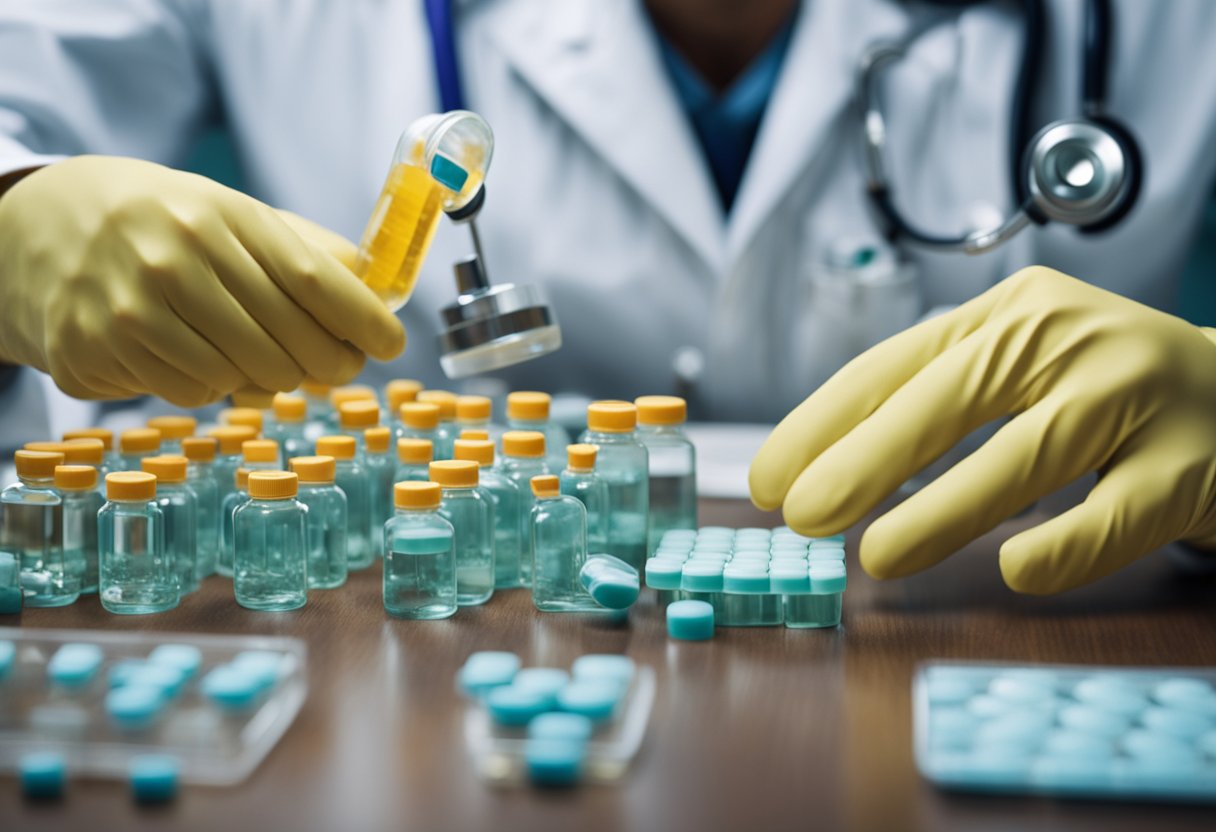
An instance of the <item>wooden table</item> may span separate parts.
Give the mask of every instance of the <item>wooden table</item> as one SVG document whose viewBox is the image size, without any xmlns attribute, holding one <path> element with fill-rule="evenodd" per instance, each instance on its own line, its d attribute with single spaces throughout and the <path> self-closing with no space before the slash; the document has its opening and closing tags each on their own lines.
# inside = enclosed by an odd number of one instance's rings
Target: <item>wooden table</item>
<svg viewBox="0 0 1216 832">
<path fill-rule="evenodd" d="M 132 826 L 207 830 L 542 829 L 600 830 L 961 829 L 1072 829 L 1119 830 L 1216 829 L 1216 808 L 1126 805 L 949 795 L 936 791 L 916 775 L 911 750 L 910 682 L 916 662 L 937 657 L 1108 664 L 1216 664 L 1216 581 L 1183 578 L 1164 560 L 1149 560 L 1084 590 L 1051 600 L 1015 596 L 1001 585 L 994 552 L 1008 525 L 926 574 L 886 585 L 867 579 L 855 562 L 856 532 L 849 536 L 851 578 L 840 630 L 724 629 L 708 644 L 668 641 L 661 612 L 651 601 L 639 604 L 625 627 L 597 626 L 571 616 L 537 614 L 524 591 L 499 594 L 486 607 L 464 610 L 447 622 L 416 623 L 393 620 L 382 612 L 378 568 L 359 573 L 342 590 L 313 593 L 306 609 L 287 614 L 253 613 L 235 606 L 229 583 L 214 577 L 175 612 L 128 619 L 107 615 L 93 597 L 63 610 L 27 610 L 20 623 L 29 626 L 291 635 L 308 642 L 310 695 L 296 723 L 249 781 L 231 789 L 186 788 L 176 804 L 157 810 L 135 808 L 122 784 L 74 781 L 65 802 L 47 805 L 23 803 L 13 778 L 0 779 L 0 830 L 120 829 Z M 621 784 L 557 792 L 491 789 L 475 779 L 463 746 L 453 675 L 469 652 L 487 649 L 514 650 L 529 664 L 566 665 L 583 652 L 624 652 L 657 670 L 659 691 L 648 738 L 633 770 Z M 781 521 L 743 503 L 704 501 L 702 522 L 736 526 L 777 524 Z"/>
</svg>

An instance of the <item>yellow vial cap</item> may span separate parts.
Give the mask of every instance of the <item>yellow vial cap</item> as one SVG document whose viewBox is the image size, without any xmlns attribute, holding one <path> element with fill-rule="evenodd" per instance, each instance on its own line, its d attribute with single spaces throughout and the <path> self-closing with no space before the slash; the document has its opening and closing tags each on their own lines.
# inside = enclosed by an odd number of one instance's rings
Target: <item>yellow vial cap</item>
<svg viewBox="0 0 1216 832">
<path fill-rule="evenodd" d="M 382 426 L 370 428 L 364 431 L 364 437 L 366 448 L 369 453 L 382 454 L 388 452 L 391 435 L 391 430 L 387 427 Z"/>
<path fill-rule="evenodd" d="M 249 474 L 248 491 L 252 499 L 271 500 L 279 500 L 293 498 L 298 494 L 298 478 L 296 473 L 283 471 L 255 471 Z"/>
<path fill-rule="evenodd" d="M 219 419 L 222 425 L 252 427 L 258 435 L 263 431 L 263 414 L 260 409 L 249 407 L 233 407 L 220 410 Z"/>
<path fill-rule="evenodd" d="M 635 429 L 637 421 L 637 408 L 631 403 L 613 400 L 592 402 L 587 409 L 587 417 L 588 429 L 592 431 L 614 433 L 629 432 Z"/>
<path fill-rule="evenodd" d="M 161 436 L 160 431 L 154 428 L 135 428 L 123 431 L 120 435 L 119 442 L 120 452 L 124 454 L 153 452 L 159 451 L 161 443 Z"/>
<path fill-rule="evenodd" d="M 490 420 L 492 412 L 492 402 L 487 396 L 459 396 L 456 401 L 456 420 L 465 422 Z"/>
<path fill-rule="evenodd" d="M 143 502 L 155 499 L 157 478 L 152 474 L 144 472 L 127 471 L 107 474 L 105 481 L 107 499 L 111 501 L 139 501 Z"/>
<path fill-rule="evenodd" d="M 401 404 L 416 401 L 417 395 L 424 388 L 420 381 L 409 379 L 393 379 L 386 384 L 384 390 L 386 402 L 390 411 L 396 413 Z"/>
<path fill-rule="evenodd" d="M 279 444 L 276 440 L 262 439 L 251 439 L 243 442 L 241 446 L 242 455 L 245 462 L 258 463 L 272 463 L 278 461 Z"/>
<path fill-rule="evenodd" d="M 397 453 L 399 461 L 406 464 L 428 464 L 433 458 L 433 445 L 431 440 L 411 438 L 402 438 L 397 440 Z"/>
<path fill-rule="evenodd" d="M 586 472 L 594 470 L 599 446 L 592 444 L 572 444 L 567 446 L 568 467 L 571 471 Z"/>
<path fill-rule="evenodd" d="M 87 438 L 93 438 L 101 440 L 106 451 L 110 451 L 113 446 L 113 433 L 110 429 L 96 427 L 64 431 L 62 438 L 66 441 Z"/>
<path fill-rule="evenodd" d="M 432 430 L 436 428 L 439 422 L 441 410 L 436 403 L 408 402 L 399 406 L 398 412 L 402 423 L 412 430 Z"/>
<path fill-rule="evenodd" d="M 304 395 L 315 398 L 326 398 L 334 387 L 306 377 L 300 384 L 298 388 Z"/>
<path fill-rule="evenodd" d="M 428 470 L 429 476 L 432 481 L 446 488 L 468 488 L 477 486 L 479 482 L 479 467 L 476 462 L 465 460 L 443 460 L 430 462 Z"/>
<path fill-rule="evenodd" d="M 283 393 L 276 393 L 272 402 L 272 409 L 276 420 L 280 422 L 293 423 L 305 421 L 308 403 L 304 397 Z"/>
<path fill-rule="evenodd" d="M 53 451 L 19 450 L 14 455 L 14 463 L 18 477 L 48 479 L 53 478 L 55 467 L 64 464 L 64 453 Z"/>
<path fill-rule="evenodd" d="M 144 472 L 156 475 L 158 482 L 173 483 L 184 482 L 186 478 L 188 461 L 185 456 L 173 455 L 161 455 L 157 456 L 146 457 L 141 460 L 141 468 Z"/>
<path fill-rule="evenodd" d="M 416 401 L 435 404 L 440 408 L 440 419 L 444 421 L 451 421 L 456 418 L 457 396 L 450 391 L 438 390 L 423 390 L 418 393 Z"/>
<path fill-rule="evenodd" d="M 505 456 L 532 458 L 543 457 L 545 453 L 545 438 L 543 433 L 535 431 L 507 431 L 502 438 L 502 449 Z"/>
<path fill-rule="evenodd" d="M 454 458 L 458 460 L 466 460 L 473 461 L 484 467 L 493 465 L 495 447 L 493 442 L 486 439 L 475 440 L 462 438 L 454 442 Z"/>
<path fill-rule="evenodd" d="M 340 410 L 342 404 L 349 402 L 364 400 L 375 400 L 375 393 L 373 389 L 365 385 L 347 385 L 333 388 L 329 392 L 330 403 L 334 409 Z"/>
<path fill-rule="evenodd" d="M 220 454 L 227 456 L 239 455 L 242 451 L 242 444 L 246 441 L 254 439 L 257 433 L 255 429 L 249 426 L 242 426 L 230 425 L 217 427 L 208 431 L 208 436 L 217 440 Z"/>
<path fill-rule="evenodd" d="M 81 438 L 63 442 L 63 452 L 65 456 L 65 463 L 71 465 L 85 465 L 96 466 L 101 465 L 104 459 L 104 446 L 101 440 L 93 438 Z"/>
<path fill-rule="evenodd" d="M 684 423 L 687 418 L 687 407 L 684 399 L 676 396 L 652 395 L 639 397 L 634 402 L 637 409 L 637 423 L 645 425 L 675 425 Z"/>
<path fill-rule="evenodd" d="M 414 509 L 424 509 L 437 508 L 441 501 L 441 487 L 435 482 L 409 481 L 396 483 L 394 487 L 394 503 L 397 508 Z"/>
<path fill-rule="evenodd" d="M 380 409 L 378 404 L 373 400 L 357 400 L 342 403 L 339 408 L 339 421 L 342 428 L 348 430 L 362 429 L 376 426 L 379 422 Z"/>
<path fill-rule="evenodd" d="M 164 415 L 149 418 L 146 423 L 147 427 L 159 430 L 163 439 L 180 440 L 193 435 L 197 427 L 197 421 L 194 417 L 182 415 Z"/>
<path fill-rule="evenodd" d="M 551 497 L 555 497 L 559 495 L 559 478 L 554 475 L 539 475 L 531 478 L 530 483 L 534 496 L 544 498 Z"/>
<path fill-rule="evenodd" d="M 316 445 L 316 454 L 322 456 L 330 456 L 337 460 L 353 459 L 356 452 L 356 443 L 354 437 L 348 436 L 323 436 L 318 439 Z"/>
<path fill-rule="evenodd" d="M 333 483 L 335 476 L 336 463 L 334 458 L 329 456 L 302 456 L 289 459 L 289 469 L 296 474 L 301 483 Z"/>
<path fill-rule="evenodd" d="M 489 432 L 481 429 L 462 429 L 459 435 L 459 439 L 464 440 L 489 440 Z"/>
<path fill-rule="evenodd" d="M 526 421 L 543 421 L 549 418 L 551 398 L 547 393 L 533 391 L 517 391 L 509 394 L 507 398 L 507 416 L 509 420 Z"/>
<path fill-rule="evenodd" d="M 246 468 L 241 467 L 234 470 L 234 485 L 238 491 L 247 492 L 248 481 L 251 470 Z"/>
<path fill-rule="evenodd" d="M 97 469 L 89 465 L 58 465 L 54 470 L 54 483 L 56 488 L 67 491 L 82 491 L 94 489 L 97 484 Z"/>
<path fill-rule="evenodd" d="M 182 440 L 183 454 L 188 460 L 198 462 L 210 462 L 214 460 L 218 447 L 218 440 L 213 437 L 190 437 Z"/>
</svg>

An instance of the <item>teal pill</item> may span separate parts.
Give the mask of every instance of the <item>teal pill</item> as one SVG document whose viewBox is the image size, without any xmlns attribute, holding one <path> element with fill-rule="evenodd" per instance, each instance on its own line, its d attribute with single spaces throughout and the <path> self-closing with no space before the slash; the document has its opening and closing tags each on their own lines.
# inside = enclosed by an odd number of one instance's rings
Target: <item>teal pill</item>
<svg viewBox="0 0 1216 832">
<path fill-rule="evenodd" d="M 264 689 L 260 677 L 256 674 L 230 664 L 216 667 L 203 677 L 201 684 L 202 693 L 219 708 L 229 711 L 239 712 L 247 710 L 255 704 Z"/>
<path fill-rule="evenodd" d="M 931 676 L 927 682 L 927 692 L 930 703 L 934 705 L 961 705 L 966 703 L 975 692 L 975 688 L 972 683 L 962 678 L 947 676 Z"/>
<path fill-rule="evenodd" d="M 566 686 L 557 696 L 557 704 L 562 711 L 582 715 L 595 722 L 611 719 L 620 700 L 622 693 L 620 684 L 613 680 L 577 680 Z"/>
<path fill-rule="evenodd" d="M 458 674 L 458 685 L 465 694 L 472 697 L 482 697 L 492 688 L 511 683 L 521 664 L 519 657 L 512 653 L 500 651 L 482 651 L 470 655 Z"/>
<path fill-rule="evenodd" d="M 668 634 L 672 639 L 694 641 L 712 639 L 714 632 L 714 608 L 707 602 L 695 600 L 682 600 L 669 604 L 666 611 Z"/>
<path fill-rule="evenodd" d="M 624 688 L 631 684 L 635 673 L 635 664 L 629 657 L 617 654 L 587 654 L 576 659 L 572 666 L 571 674 L 576 681 L 586 681 L 607 680 L 615 682 Z"/>
<path fill-rule="evenodd" d="M 594 728 L 592 721 L 585 716 L 573 713 L 550 712 L 536 716 L 528 725 L 528 737 L 535 739 L 556 740 L 568 742 L 586 743 L 592 735 Z"/>
<path fill-rule="evenodd" d="M 537 668 L 524 668 L 517 673 L 510 686 L 538 693 L 545 697 L 547 702 L 547 707 L 551 708 L 555 706 L 557 693 L 570 682 L 570 674 L 564 670 L 557 668 L 535 667 Z"/>
<path fill-rule="evenodd" d="M 1154 699 L 1164 705 L 1209 717 L 1216 717 L 1216 694 L 1211 685 L 1202 680 L 1188 677 L 1176 677 L 1162 682 L 1155 686 L 1152 694 Z"/>
<path fill-rule="evenodd" d="M 721 592 L 723 587 L 723 569 L 721 565 L 714 563 L 702 564 L 694 562 L 688 562 L 684 567 L 681 589 L 692 592 Z"/>
<path fill-rule="evenodd" d="M 164 699 L 171 699 L 177 696 L 180 692 L 185 680 L 181 671 L 171 666 L 154 664 L 145 662 L 140 667 L 134 668 L 126 675 L 125 685 L 143 687 L 156 688 Z"/>
<path fill-rule="evenodd" d="M 148 661 L 154 664 L 167 666 L 179 671 L 184 679 L 188 679 L 197 673 L 202 663 L 202 654 L 200 650 L 192 645 L 180 644 L 166 644 L 155 647 L 148 657 Z"/>
<path fill-rule="evenodd" d="M 1017 704 L 1026 705 L 1037 705 L 1051 702 L 1055 696 L 1055 690 L 1047 681 L 1011 674 L 996 677 L 989 685 L 989 693 L 995 696 Z"/>
<path fill-rule="evenodd" d="M 109 717 L 118 727 L 131 730 L 136 730 L 144 728 L 151 724 L 163 707 L 165 701 L 160 688 L 128 684 L 109 691 L 104 698 L 104 707 Z"/>
<path fill-rule="evenodd" d="M 637 599 L 640 592 L 639 574 L 631 565 L 613 555 L 600 555 L 588 556 L 580 572 L 580 582 L 595 601 L 603 607 L 614 610 L 628 609 Z"/>
<path fill-rule="evenodd" d="M 663 590 L 674 590 L 680 588 L 684 563 L 680 561 L 662 559 L 657 556 L 648 560 L 645 567 L 646 581 L 647 585 L 653 588 Z"/>
<path fill-rule="evenodd" d="M 1130 721 L 1127 717 L 1098 708 L 1085 705 L 1074 705 L 1063 708 L 1059 713 L 1058 718 L 1061 725 L 1072 730 L 1088 733 L 1100 737 L 1111 739 L 1117 737 L 1128 729 Z"/>
<path fill-rule="evenodd" d="M 132 758 L 128 768 L 128 774 L 133 797 L 137 802 L 145 804 L 164 803 L 172 800 L 177 795 L 179 776 L 179 764 L 173 756 L 159 754 L 145 754 Z"/>
<path fill-rule="evenodd" d="M 1212 720 L 1202 715 L 1174 708 L 1150 707 L 1141 714 L 1140 721 L 1147 728 L 1185 740 L 1196 738 L 1213 727 Z"/>
<path fill-rule="evenodd" d="M 576 784 L 580 779 L 585 753 L 585 744 L 563 740 L 545 739 L 530 739 L 525 743 L 524 758 L 530 781 L 536 785 L 549 787 L 568 786 Z"/>
<path fill-rule="evenodd" d="M 66 779 L 66 764 L 63 756 L 55 752 L 32 752 L 22 756 L 18 762 L 22 792 L 30 797 L 40 799 L 51 799 L 60 797 L 64 790 Z"/>
<path fill-rule="evenodd" d="M 786 569 L 774 564 L 769 577 L 772 592 L 786 594 L 806 594 L 810 592 L 810 580 L 808 570 L 804 567 L 800 568 Z"/>
<path fill-rule="evenodd" d="M 441 184 L 453 191 L 459 192 L 464 186 L 469 176 L 468 171 L 453 161 L 444 156 L 437 154 L 432 159 L 430 171 L 433 178 Z"/>
<path fill-rule="evenodd" d="M 100 647 L 92 644 L 73 643 L 61 646 L 50 659 L 47 668 L 48 677 L 54 683 L 62 687 L 77 688 L 85 686 L 94 678 L 101 666 L 104 655 Z"/>
<path fill-rule="evenodd" d="M 269 690 L 278 682 L 284 672 L 285 664 L 285 655 L 279 652 L 266 650 L 251 650 L 241 652 L 234 657 L 230 663 L 234 667 L 254 678 L 262 691 Z"/>
<path fill-rule="evenodd" d="M 1117 677 L 1103 676 L 1095 676 L 1083 680 L 1077 684 L 1073 691 L 1074 697 L 1084 703 L 1115 713 L 1132 717 L 1147 705 L 1146 697 L 1138 690 Z"/>
<path fill-rule="evenodd" d="M 513 684 L 492 688 L 484 697 L 487 710 L 494 721 L 503 726 L 523 726 L 536 716 L 547 711 L 552 705 L 555 699 L 542 690 L 524 688 Z"/>
<path fill-rule="evenodd" d="M 842 533 L 830 536 L 819 538 L 812 538 L 809 543 L 810 548 L 814 549 L 819 548 L 836 548 L 843 547 L 845 543 L 845 537 Z"/>
<path fill-rule="evenodd" d="M 767 571 L 762 570 L 745 570 L 728 567 L 724 572 L 723 590 L 728 593 L 745 594 L 766 594 L 770 592 L 770 580 Z"/>
<path fill-rule="evenodd" d="M 845 553 L 843 548 L 811 548 L 808 553 L 808 560 L 813 563 L 820 562 L 843 562 L 845 559 Z"/>
<path fill-rule="evenodd" d="M 1048 734 L 1043 746 L 1044 754 L 1069 757 L 1082 757 L 1108 759 L 1113 755 L 1113 743 L 1108 739 L 1089 732 L 1066 730 L 1056 730 Z"/>
<path fill-rule="evenodd" d="M 812 562 L 809 567 L 809 572 L 813 594 L 839 594 L 845 591 L 846 585 L 846 572 L 843 564 L 834 562 Z"/>
</svg>

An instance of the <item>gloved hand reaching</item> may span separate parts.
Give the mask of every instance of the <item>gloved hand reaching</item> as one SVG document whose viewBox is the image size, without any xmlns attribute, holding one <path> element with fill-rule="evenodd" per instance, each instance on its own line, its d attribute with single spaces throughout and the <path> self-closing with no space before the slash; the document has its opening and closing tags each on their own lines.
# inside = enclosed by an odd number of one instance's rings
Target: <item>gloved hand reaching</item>
<svg viewBox="0 0 1216 832">
<path fill-rule="evenodd" d="M 1083 503 L 1004 542 L 999 563 L 1005 582 L 1018 592 L 1056 593 L 1095 580 L 1170 542 L 1180 540 L 1216 548 L 1216 333 L 1042 267 L 1021 271 L 959 308 L 888 339 L 845 366 L 778 425 L 751 464 L 750 484 L 753 501 L 762 509 L 783 508 L 787 523 L 809 536 L 835 533 L 855 523 L 906 480 L 981 425 L 1006 414 L 1015 414 L 986 444 L 937 479 L 871 524 L 861 542 L 860 563 L 875 578 L 901 577 L 932 566 L 1037 499 L 1093 470 L 1100 478 Z"/>
<path fill-rule="evenodd" d="M 0 361 L 29 365 L 50 373 L 61 389 L 78 398 L 116 398 L 153 393 L 181 406 L 198 406 L 240 389 L 290 390 L 306 375 L 325 383 L 342 384 L 359 373 L 366 353 L 383 360 L 396 356 L 405 344 L 401 323 L 351 271 L 355 248 L 336 234 L 204 178 L 147 162 L 116 157 L 82 156 L 56 163 L 27 175 L 0 197 Z"/>
</svg>

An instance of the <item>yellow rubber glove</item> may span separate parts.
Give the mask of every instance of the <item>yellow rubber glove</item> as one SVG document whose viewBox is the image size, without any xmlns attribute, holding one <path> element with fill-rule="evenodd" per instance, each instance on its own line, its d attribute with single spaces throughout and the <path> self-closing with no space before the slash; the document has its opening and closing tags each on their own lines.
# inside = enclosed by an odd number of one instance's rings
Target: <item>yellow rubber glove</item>
<svg viewBox="0 0 1216 832">
<path fill-rule="evenodd" d="M 1016 591 L 1041 594 L 1063 591 L 1097 579 L 1170 542 L 1180 540 L 1216 548 L 1216 334 L 1043 267 L 1023 270 L 967 304 L 888 339 L 848 364 L 778 425 L 751 464 L 750 483 L 753 502 L 764 510 L 782 507 L 788 524 L 805 535 L 823 535 L 849 528 L 906 480 L 974 429 L 1006 414 L 1017 414 L 981 448 L 872 524 L 863 535 L 860 556 L 863 567 L 878 579 L 904 576 L 932 566 L 1037 499 L 1093 470 L 1101 478 L 1083 503 L 1006 541 L 999 552 L 1003 580 Z"/>
<path fill-rule="evenodd" d="M 181 406 L 196 406 L 241 389 L 290 390 L 306 375 L 327 383 L 342 384 L 359 373 L 366 353 L 383 360 L 396 356 L 405 344 L 401 323 L 334 254 L 353 257 L 353 247 L 332 233 L 202 177 L 129 158 L 82 156 L 56 163 L 26 176 L 0 197 L 0 361 L 29 365 L 50 373 L 62 390 L 78 398 L 114 398 L 153 393 Z"/>
</svg>

